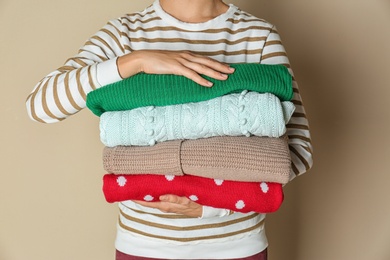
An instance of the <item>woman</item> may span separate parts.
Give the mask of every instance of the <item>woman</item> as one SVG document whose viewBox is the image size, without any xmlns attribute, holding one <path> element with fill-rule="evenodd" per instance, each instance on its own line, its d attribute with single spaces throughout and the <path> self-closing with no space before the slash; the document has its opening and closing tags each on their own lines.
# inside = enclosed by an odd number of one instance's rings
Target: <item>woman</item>
<svg viewBox="0 0 390 260">
<path fill-rule="evenodd" d="M 241 10 L 232 4 L 228 5 L 220 0 L 156 0 L 153 4 L 141 12 L 126 15 L 110 21 L 86 42 L 77 55 L 67 60 L 65 64 L 42 79 L 29 96 L 26 103 L 29 114 L 33 120 L 48 123 L 60 121 L 84 108 L 87 94 L 91 91 L 141 72 L 153 74 L 175 74 L 187 77 L 205 87 L 212 87 L 212 84 L 199 75 L 204 74 L 218 80 L 225 80 L 233 70 L 226 64 L 235 63 L 243 63 L 282 64 L 288 67 L 292 75 L 287 56 L 279 36 L 274 26 Z M 250 213 L 246 214 L 208 207 L 200 205 L 186 198 L 168 194 L 161 197 L 159 202 L 126 201 L 119 203 L 120 213 L 116 242 L 117 260 L 154 258 L 165 259 L 267 259 L 267 248 L 268 244 L 264 229 L 265 214 Z M 287 127 L 292 161 L 291 179 L 309 170 L 312 164 L 310 135 L 307 121 L 297 84 L 293 81 L 294 93 L 293 101 L 296 107 L 295 112 Z"/>
</svg>

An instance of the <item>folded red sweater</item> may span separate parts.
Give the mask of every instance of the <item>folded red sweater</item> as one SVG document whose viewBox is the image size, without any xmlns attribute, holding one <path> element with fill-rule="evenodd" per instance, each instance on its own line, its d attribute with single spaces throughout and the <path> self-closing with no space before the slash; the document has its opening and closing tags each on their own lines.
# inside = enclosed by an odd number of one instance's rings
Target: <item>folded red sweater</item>
<svg viewBox="0 0 390 260">
<path fill-rule="evenodd" d="M 126 175 L 106 174 L 103 178 L 103 192 L 108 203 L 117 202 L 127 200 L 159 201 L 159 195 L 172 194 L 180 196 L 185 196 L 194 201 L 202 205 L 218 208 L 223 208 L 245 213 L 250 212 L 268 213 L 277 211 L 283 200 L 283 194 L 282 185 L 277 183 L 261 182 L 244 182 L 221 180 L 188 175 L 183 176 L 142 174 L 140 175 Z"/>
</svg>

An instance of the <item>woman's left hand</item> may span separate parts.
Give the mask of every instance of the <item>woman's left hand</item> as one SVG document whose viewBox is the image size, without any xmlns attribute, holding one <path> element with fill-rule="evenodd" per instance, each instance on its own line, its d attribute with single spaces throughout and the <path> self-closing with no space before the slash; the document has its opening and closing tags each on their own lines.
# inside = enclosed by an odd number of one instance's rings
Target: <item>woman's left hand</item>
<svg viewBox="0 0 390 260">
<path fill-rule="evenodd" d="M 161 211 L 167 213 L 172 213 L 181 214 L 190 217 L 202 217 L 202 205 L 198 204 L 199 203 L 194 202 L 186 197 L 182 197 L 170 194 L 160 196 L 160 202 L 149 202 L 134 200 L 134 202 L 143 206 L 148 207 L 159 209 Z"/>
</svg>

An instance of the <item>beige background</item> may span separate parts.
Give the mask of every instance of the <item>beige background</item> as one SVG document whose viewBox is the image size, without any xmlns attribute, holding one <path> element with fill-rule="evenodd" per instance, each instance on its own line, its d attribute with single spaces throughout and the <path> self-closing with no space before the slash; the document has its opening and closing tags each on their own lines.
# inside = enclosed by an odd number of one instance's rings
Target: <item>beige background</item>
<svg viewBox="0 0 390 260">
<path fill-rule="evenodd" d="M 270 260 L 386 260 L 390 259 L 390 142 L 388 136 L 390 129 L 389 97 L 390 93 L 390 2 L 386 0 L 319 0 L 315 1 L 293 0 L 246 0 L 233 2 L 242 8 L 275 24 L 280 32 L 299 83 L 311 126 L 315 152 L 315 164 L 311 172 L 295 180 L 285 187 L 286 199 L 280 211 L 268 216 L 267 231 L 270 242 Z M 152 1 L 106 0 L 0 0 L 0 88 L 1 123 L 0 236 L 0 260 L 72 260 L 85 259 L 104 260 L 113 259 L 113 246 L 118 208 L 105 202 L 101 190 L 101 177 L 104 173 L 101 164 L 102 145 L 99 140 L 98 119 L 86 110 L 60 123 L 47 125 L 32 122 L 27 118 L 24 103 L 26 97 L 39 79 L 59 66 L 81 46 L 86 39 L 112 18 L 143 8 Z"/>
</svg>

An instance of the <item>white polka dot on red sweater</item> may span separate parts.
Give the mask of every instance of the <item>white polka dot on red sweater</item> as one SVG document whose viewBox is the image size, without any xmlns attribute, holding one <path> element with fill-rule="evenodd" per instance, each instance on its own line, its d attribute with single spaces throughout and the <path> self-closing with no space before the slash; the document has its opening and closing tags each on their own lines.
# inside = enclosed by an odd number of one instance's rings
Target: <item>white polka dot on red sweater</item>
<svg viewBox="0 0 390 260">
<path fill-rule="evenodd" d="M 261 190 L 265 193 L 267 193 L 269 189 L 269 187 L 267 183 L 263 182 L 260 184 Z"/>
<path fill-rule="evenodd" d="M 199 198 L 195 195 L 191 195 L 190 197 L 189 195 L 189 199 L 193 201 L 197 201 L 198 199 Z"/>
<path fill-rule="evenodd" d="M 214 179 L 215 184 L 219 186 L 221 186 L 223 184 L 223 180 L 219 179 Z"/>
<path fill-rule="evenodd" d="M 243 209 L 245 206 L 245 204 L 243 200 L 241 200 L 237 201 L 237 203 L 235 205 L 237 209 Z"/>
<path fill-rule="evenodd" d="M 145 201 L 151 201 L 155 198 L 154 197 L 150 195 L 146 195 L 144 198 Z"/>
<path fill-rule="evenodd" d="M 120 187 L 122 187 L 126 185 L 127 180 L 124 176 L 120 176 L 117 178 L 117 182 Z"/>
<path fill-rule="evenodd" d="M 165 175 L 165 178 L 169 181 L 173 181 L 175 177 L 174 175 Z"/>
</svg>

